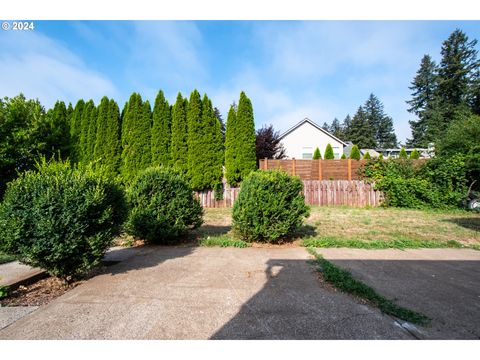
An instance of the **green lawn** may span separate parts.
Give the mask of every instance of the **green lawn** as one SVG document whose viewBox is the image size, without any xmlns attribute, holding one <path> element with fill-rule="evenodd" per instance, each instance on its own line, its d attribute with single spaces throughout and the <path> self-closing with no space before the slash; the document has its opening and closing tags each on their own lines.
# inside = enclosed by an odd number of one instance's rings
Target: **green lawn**
<svg viewBox="0 0 480 360">
<path fill-rule="evenodd" d="M 480 249 L 480 214 L 467 212 L 462 210 L 441 211 L 400 209 L 392 208 L 360 208 L 311 206 L 311 216 L 306 220 L 305 225 L 300 231 L 298 237 L 301 237 L 307 246 L 328 247 L 390 248 L 445 247 L 469 247 Z M 204 225 L 196 232 L 201 238 L 221 236 L 223 245 L 225 237 L 231 237 L 230 231 L 231 223 L 231 209 L 205 209 Z"/>
</svg>

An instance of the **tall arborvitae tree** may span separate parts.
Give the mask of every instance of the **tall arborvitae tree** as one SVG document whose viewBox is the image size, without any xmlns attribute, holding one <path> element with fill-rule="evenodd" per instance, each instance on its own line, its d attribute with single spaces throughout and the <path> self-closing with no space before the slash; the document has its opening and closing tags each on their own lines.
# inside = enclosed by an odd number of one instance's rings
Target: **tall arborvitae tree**
<svg viewBox="0 0 480 360">
<path fill-rule="evenodd" d="M 218 108 L 216 107 L 214 107 L 214 112 L 215 116 L 219 121 L 221 126 L 220 129 L 222 137 L 222 140 L 224 143 L 225 139 L 226 126 L 222 116 Z"/>
<path fill-rule="evenodd" d="M 392 118 L 386 115 L 384 111 L 384 107 L 381 101 L 373 94 L 370 95 L 363 107 L 370 129 L 374 133 L 375 143 L 374 147 L 387 148 L 395 147 L 397 143 L 397 139 L 394 131 Z"/>
<path fill-rule="evenodd" d="M 312 159 L 314 160 L 318 160 L 322 159 L 321 153 L 318 147 L 317 146 L 314 152 L 313 157 Z"/>
<path fill-rule="evenodd" d="M 143 170 L 149 166 L 151 162 L 151 150 L 150 146 L 151 126 L 151 112 L 149 102 L 143 103 L 140 95 L 134 92 L 130 97 L 124 113 L 124 117 L 122 121 L 122 144 L 121 167 L 121 174 L 127 181 L 132 179 L 139 171 Z"/>
<path fill-rule="evenodd" d="M 348 136 L 348 140 L 356 144 L 361 148 L 374 148 L 376 144 L 375 134 L 367 118 L 367 116 L 362 106 L 360 106 L 357 111 L 352 120 L 349 129 Z"/>
<path fill-rule="evenodd" d="M 49 124 L 50 132 L 46 134 L 45 143 L 50 144 L 50 149 L 46 149 L 46 155 L 49 157 L 53 156 L 57 158 L 59 154 L 63 160 L 69 156 L 70 146 L 70 132 L 68 114 L 64 101 L 57 101 L 54 106 L 54 108 L 49 110 L 46 115 Z"/>
<path fill-rule="evenodd" d="M 360 160 L 361 154 L 358 146 L 357 145 L 353 145 L 350 152 L 350 159 L 359 160 Z"/>
<path fill-rule="evenodd" d="M 435 63 L 428 54 L 423 56 L 420 67 L 417 73 L 409 88 L 412 92 L 412 99 L 406 102 L 410 105 L 409 112 L 416 115 L 418 119 L 409 121 L 413 138 L 407 140 L 408 146 L 419 147 L 427 147 L 429 143 L 433 141 L 433 133 L 430 128 L 435 125 L 435 122 L 438 118 L 438 108 L 434 97 L 437 85 L 437 67 Z"/>
<path fill-rule="evenodd" d="M 237 112 L 236 121 L 238 128 L 238 147 L 239 151 L 238 156 L 238 164 L 240 173 L 240 177 L 239 181 L 243 180 L 251 172 L 256 170 L 256 140 L 254 118 L 253 109 L 251 101 L 242 90 L 240 97 Z"/>
<path fill-rule="evenodd" d="M 152 158 L 152 165 L 170 165 L 170 156 L 171 134 L 171 118 L 170 107 L 168 103 L 165 99 L 163 91 L 160 90 L 157 95 L 155 101 L 153 113 L 153 118 L 151 142 Z"/>
<path fill-rule="evenodd" d="M 96 142 L 94 152 L 94 158 L 98 160 L 98 164 L 104 166 L 109 175 L 114 176 L 118 174 L 121 152 L 121 145 L 120 134 L 121 130 L 120 123 L 120 114 L 118 105 L 113 99 L 109 100 L 107 97 L 103 97 L 99 106 L 97 122 L 97 131 Z"/>
<path fill-rule="evenodd" d="M 237 163 L 238 147 L 237 149 L 238 143 L 236 140 L 238 136 L 237 134 L 238 130 L 236 115 L 236 111 L 233 105 L 231 105 L 227 116 L 226 126 L 225 143 L 225 174 L 228 184 L 237 184 L 240 174 L 239 167 L 235 164 Z"/>
<path fill-rule="evenodd" d="M 72 123 L 71 122 L 71 118 L 73 114 L 74 109 L 71 102 L 70 101 L 66 110 L 67 120 L 68 124 Z"/>
<path fill-rule="evenodd" d="M 223 171 L 224 152 L 221 131 L 221 124 L 219 120 L 216 116 L 210 99 L 205 94 L 202 101 L 202 121 L 205 130 L 204 147 L 205 148 L 204 183 L 209 184 L 209 188 L 213 188 L 217 184 L 221 182 Z"/>
<path fill-rule="evenodd" d="M 172 166 L 186 175 L 188 168 L 188 148 L 187 144 L 188 138 L 188 132 L 186 113 L 186 102 L 183 98 L 180 91 L 177 96 L 176 102 L 172 109 L 171 141 L 170 148 L 170 157 Z"/>
<path fill-rule="evenodd" d="M 90 160 L 88 149 L 89 149 L 88 142 L 90 123 L 92 118 L 95 114 L 96 110 L 93 100 L 89 100 L 85 105 L 81 117 L 80 135 L 78 148 L 77 161 L 83 165 L 87 164 Z"/>
<path fill-rule="evenodd" d="M 473 101 L 473 95 L 471 90 L 474 85 L 476 75 L 480 68 L 480 60 L 477 59 L 478 50 L 474 49 L 477 43 L 476 39 L 470 41 L 467 35 L 457 28 L 442 45 L 441 53 L 442 57 L 438 72 L 438 87 L 436 93 L 442 109 L 443 121 L 439 126 L 440 132 L 444 131 L 448 125 L 455 117 L 457 111 L 464 111 L 470 107 Z"/>
<path fill-rule="evenodd" d="M 98 112 L 98 108 L 94 107 L 90 114 L 90 118 L 88 126 L 88 131 L 87 138 L 85 155 L 84 164 L 91 162 L 96 160 L 94 156 L 94 151 L 96 140 L 97 120 Z"/>
<path fill-rule="evenodd" d="M 334 154 L 333 149 L 330 143 L 328 143 L 325 150 L 324 157 L 325 160 L 331 160 L 335 159 L 335 158 Z"/>
<path fill-rule="evenodd" d="M 188 105 L 187 115 L 188 133 L 188 139 L 187 143 L 188 147 L 188 178 L 189 176 L 191 186 L 196 190 L 202 190 L 208 188 L 210 184 L 206 184 L 204 180 L 202 159 L 205 149 L 204 150 L 205 127 L 202 121 L 202 101 L 199 93 L 196 89 L 191 93 Z"/>
<path fill-rule="evenodd" d="M 77 163 L 79 161 L 80 147 L 80 140 L 82 125 L 81 118 L 82 120 L 82 115 L 85 105 L 84 100 L 80 99 L 77 103 L 71 116 L 70 121 L 70 137 L 71 145 L 70 158 L 73 163 Z"/>
</svg>

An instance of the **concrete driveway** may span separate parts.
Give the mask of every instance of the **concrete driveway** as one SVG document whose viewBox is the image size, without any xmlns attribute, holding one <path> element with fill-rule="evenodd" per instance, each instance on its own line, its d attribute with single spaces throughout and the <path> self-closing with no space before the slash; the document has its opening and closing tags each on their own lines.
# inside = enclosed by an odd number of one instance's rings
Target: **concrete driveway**
<svg viewBox="0 0 480 360">
<path fill-rule="evenodd" d="M 383 315 L 376 309 L 362 304 L 355 299 L 322 284 L 313 268 L 307 261 L 309 256 L 304 248 L 283 248 L 263 249 L 146 247 L 121 263 L 109 267 L 110 273 L 97 276 L 0 331 L 0 339 L 414 339 L 411 334 L 398 325 L 393 318 Z"/>
<path fill-rule="evenodd" d="M 409 249 L 405 250 L 317 249 L 325 258 L 344 268 L 348 269 L 354 276 L 371 286 L 381 294 L 390 299 L 395 299 L 397 304 L 420 312 L 430 317 L 432 320 L 428 327 L 417 328 L 415 332 L 418 337 L 428 339 L 480 339 L 480 251 L 468 249 Z"/>
</svg>

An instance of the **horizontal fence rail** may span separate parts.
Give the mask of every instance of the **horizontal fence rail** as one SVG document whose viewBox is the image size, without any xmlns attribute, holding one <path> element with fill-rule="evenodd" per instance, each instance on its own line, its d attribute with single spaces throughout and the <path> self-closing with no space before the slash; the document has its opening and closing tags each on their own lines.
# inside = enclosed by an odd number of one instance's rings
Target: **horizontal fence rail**
<svg viewBox="0 0 480 360">
<path fill-rule="evenodd" d="M 382 192 L 374 189 L 374 184 L 370 184 L 359 180 L 303 180 L 305 201 L 308 205 L 339 206 L 361 207 L 370 206 L 374 207 L 380 205 L 384 197 Z M 232 207 L 235 200 L 237 199 L 240 188 L 226 188 L 223 192 L 223 200 L 215 200 L 215 195 L 213 190 L 201 192 L 194 192 L 195 197 L 199 200 L 202 207 L 209 208 L 213 208 Z"/>
<path fill-rule="evenodd" d="M 368 161 L 366 160 L 338 159 L 339 160 L 302 160 L 292 159 L 284 160 L 264 159 L 259 161 L 259 170 L 271 170 L 275 169 L 284 171 L 291 175 L 299 176 L 303 180 L 360 180 L 361 178 L 359 171 L 360 167 Z"/>
</svg>

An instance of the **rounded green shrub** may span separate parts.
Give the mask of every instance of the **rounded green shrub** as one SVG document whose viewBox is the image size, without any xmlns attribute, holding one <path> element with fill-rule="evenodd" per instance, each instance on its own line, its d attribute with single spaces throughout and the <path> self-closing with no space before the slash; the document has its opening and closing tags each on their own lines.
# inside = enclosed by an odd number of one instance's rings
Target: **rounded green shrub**
<svg viewBox="0 0 480 360">
<path fill-rule="evenodd" d="M 43 162 L 37 165 L 38 170 L 25 172 L 8 185 L 3 202 L 0 206 L 0 251 L 12 255 L 25 264 L 45 269 L 49 274 L 69 280 L 84 273 L 99 263 L 115 237 L 120 231 L 127 214 L 126 204 L 123 190 L 113 181 L 89 168 L 80 170 L 71 167 L 69 163 Z"/>
<path fill-rule="evenodd" d="M 303 219 L 309 216 L 309 208 L 305 203 L 303 192 L 303 184 L 300 179 L 279 171 L 258 171 L 250 174 L 243 182 L 238 198 L 234 204 L 232 216 L 234 232 L 243 239 L 247 241 L 257 241 L 274 242 L 290 235 L 302 225 Z"/>
<path fill-rule="evenodd" d="M 150 242 L 163 244 L 171 242 L 176 238 L 186 233 L 187 229 L 199 227 L 202 223 L 203 210 L 198 200 L 194 197 L 192 189 L 182 174 L 172 169 L 164 167 L 151 167 L 140 173 L 135 179 L 127 191 L 127 197 L 131 210 L 126 225 L 126 231 L 132 235 Z"/>
</svg>

